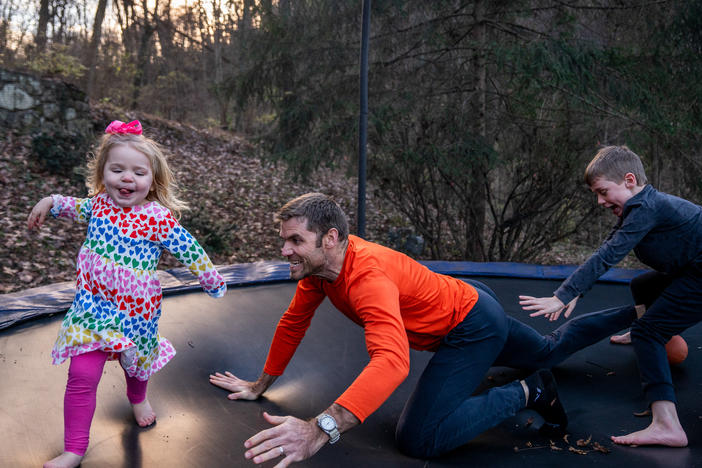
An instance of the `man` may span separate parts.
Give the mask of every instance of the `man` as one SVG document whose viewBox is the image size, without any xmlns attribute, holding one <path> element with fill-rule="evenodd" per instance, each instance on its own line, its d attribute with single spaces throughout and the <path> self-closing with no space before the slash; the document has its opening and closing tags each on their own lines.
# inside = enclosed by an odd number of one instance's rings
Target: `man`
<svg viewBox="0 0 702 468">
<path fill-rule="evenodd" d="M 325 195 L 311 192 L 288 202 L 277 215 L 283 242 L 282 253 L 290 262 L 291 278 L 298 280 L 295 296 L 278 324 L 262 374 L 256 382 L 243 381 L 230 373 L 210 375 L 210 382 L 230 391 L 229 399 L 257 399 L 283 373 L 309 325 L 315 310 L 326 296 L 345 315 L 363 328 L 370 361 L 344 393 L 315 419 L 307 422 L 291 416 L 279 417 L 264 413 L 264 417 L 273 427 L 262 431 L 247 440 L 245 457 L 258 464 L 283 455 L 280 467 L 312 457 L 325 443 L 335 443 L 344 432 L 359 424 L 383 403 L 409 374 L 409 348 L 435 352 L 397 422 L 396 438 L 401 450 L 413 457 L 435 457 L 464 444 L 482 432 L 525 408 L 533 408 L 545 418 L 544 428 L 563 433 L 567 424 L 567 418 L 559 400 L 551 372 L 542 369 L 524 380 L 511 382 L 478 395 L 471 396 L 493 364 L 533 369 L 549 367 L 577 350 L 629 325 L 635 316 L 633 307 L 601 312 L 584 321 L 572 320 L 548 337 L 507 316 L 491 291 L 479 281 L 470 283 L 435 273 L 403 254 L 348 234 L 346 217 L 338 205 Z"/>
</svg>

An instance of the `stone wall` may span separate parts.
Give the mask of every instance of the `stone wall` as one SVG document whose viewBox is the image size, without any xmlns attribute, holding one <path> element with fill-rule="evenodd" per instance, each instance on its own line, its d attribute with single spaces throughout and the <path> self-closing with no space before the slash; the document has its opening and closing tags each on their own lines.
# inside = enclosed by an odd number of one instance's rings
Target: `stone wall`
<svg viewBox="0 0 702 468">
<path fill-rule="evenodd" d="M 50 133 L 71 133 L 78 134 L 86 132 L 90 127 L 89 104 L 85 94 L 75 86 L 56 79 L 41 78 L 30 74 L 12 71 L 0 68 L 0 127 L 2 131 L 12 130 L 22 134 Z"/>
</svg>

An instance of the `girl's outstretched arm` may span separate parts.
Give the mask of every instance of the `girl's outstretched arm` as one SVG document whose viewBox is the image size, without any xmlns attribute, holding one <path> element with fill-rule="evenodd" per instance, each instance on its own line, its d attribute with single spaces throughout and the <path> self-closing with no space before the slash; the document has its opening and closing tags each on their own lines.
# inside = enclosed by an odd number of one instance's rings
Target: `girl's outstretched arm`
<svg viewBox="0 0 702 468">
<path fill-rule="evenodd" d="M 172 217 L 169 211 L 159 223 L 162 227 L 160 233 L 162 246 L 173 254 L 175 258 L 185 265 L 197 277 L 203 289 L 208 295 L 218 298 L 224 296 L 227 288 L 224 279 L 216 269 L 203 249 L 194 237 Z"/>
<path fill-rule="evenodd" d="M 92 199 L 88 198 L 79 198 L 68 196 L 64 196 L 57 194 L 54 194 L 41 200 L 32 210 L 28 218 L 28 225 L 29 229 L 40 226 L 49 212 L 55 217 L 67 218 L 74 221 L 82 223 L 88 222 L 92 215 Z"/>
<path fill-rule="evenodd" d="M 44 222 L 48 213 L 49 213 L 53 206 L 53 199 L 50 195 L 40 200 L 32 209 L 27 219 L 28 230 L 31 230 L 35 228 L 39 228 Z"/>
</svg>

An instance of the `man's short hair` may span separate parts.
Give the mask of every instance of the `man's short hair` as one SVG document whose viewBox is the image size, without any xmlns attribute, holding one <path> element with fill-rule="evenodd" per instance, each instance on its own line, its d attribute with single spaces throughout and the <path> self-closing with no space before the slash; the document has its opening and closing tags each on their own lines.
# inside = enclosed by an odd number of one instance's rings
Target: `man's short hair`
<svg viewBox="0 0 702 468">
<path fill-rule="evenodd" d="M 278 212 L 275 217 L 276 221 L 283 222 L 293 218 L 305 218 L 307 221 L 307 230 L 317 233 L 317 247 L 321 247 L 321 237 L 334 227 L 338 232 L 340 241 L 346 240 L 349 234 L 348 222 L 344 213 L 337 203 L 333 201 L 330 197 L 321 193 L 307 193 L 296 198 L 286 203 Z"/>
<path fill-rule="evenodd" d="M 586 168 L 584 178 L 586 183 L 590 186 L 599 178 L 605 178 L 618 184 L 622 182 L 627 173 L 632 173 L 636 178 L 638 187 L 647 184 L 647 179 L 643 165 L 640 158 L 626 146 L 621 146 L 609 146 L 601 148 Z"/>
</svg>

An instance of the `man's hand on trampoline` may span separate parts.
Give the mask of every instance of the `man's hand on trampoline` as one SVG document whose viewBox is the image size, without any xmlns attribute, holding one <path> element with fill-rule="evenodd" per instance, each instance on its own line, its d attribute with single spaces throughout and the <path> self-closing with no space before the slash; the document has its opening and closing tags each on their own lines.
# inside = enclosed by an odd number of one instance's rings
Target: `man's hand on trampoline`
<svg viewBox="0 0 702 468">
<path fill-rule="evenodd" d="M 245 381 L 227 371 L 223 374 L 218 372 L 209 376 L 209 381 L 214 385 L 222 388 L 231 392 L 227 397 L 231 400 L 254 400 L 260 397 L 268 387 L 277 377 L 267 375 L 265 373 L 255 382 Z"/>
<path fill-rule="evenodd" d="M 264 412 L 264 419 L 275 427 L 273 427 L 259 432 L 245 442 L 246 451 L 245 458 L 250 459 L 257 464 L 272 460 L 278 457 L 282 457 L 281 461 L 274 468 L 284 468 L 295 462 L 301 461 L 309 458 L 328 442 L 328 436 L 318 428 L 315 420 L 306 421 L 290 416 L 274 416 Z"/>
<path fill-rule="evenodd" d="M 556 296 L 539 298 L 530 296 L 523 296 L 519 295 L 519 303 L 525 311 L 535 311 L 530 314 L 530 317 L 544 316 L 551 321 L 556 321 L 560 317 L 561 313 L 565 311 L 564 315 L 565 319 L 569 317 L 577 302 L 577 297 L 570 302 L 566 307 Z"/>
</svg>

